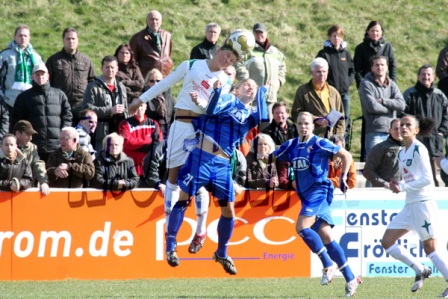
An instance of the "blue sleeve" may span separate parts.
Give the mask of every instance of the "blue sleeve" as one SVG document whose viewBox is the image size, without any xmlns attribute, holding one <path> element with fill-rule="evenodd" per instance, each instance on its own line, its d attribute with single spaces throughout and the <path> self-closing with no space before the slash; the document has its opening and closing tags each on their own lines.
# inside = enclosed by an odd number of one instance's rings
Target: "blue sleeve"
<svg viewBox="0 0 448 299">
<path fill-rule="evenodd" d="M 206 108 L 206 112 L 204 112 L 208 115 L 210 115 L 214 114 L 216 108 L 221 94 L 222 88 L 217 88 L 219 89 L 215 89 L 210 98 L 210 100 Z"/>
<path fill-rule="evenodd" d="M 259 122 L 267 122 L 269 121 L 268 114 L 268 109 L 265 96 L 267 89 L 263 86 L 258 89 L 256 96 L 257 107 L 258 115 L 259 119 L 258 117 Z"/>
</svg>

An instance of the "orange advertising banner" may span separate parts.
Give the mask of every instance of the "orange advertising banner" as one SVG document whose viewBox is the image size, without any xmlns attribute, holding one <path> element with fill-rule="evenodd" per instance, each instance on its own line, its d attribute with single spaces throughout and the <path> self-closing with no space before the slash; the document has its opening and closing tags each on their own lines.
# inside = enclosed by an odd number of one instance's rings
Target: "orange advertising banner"
<svg viewBox="0 0 448 299">
<path fill-rule="evenodd" d="M 165 226 L 163 199 L 160 193 L 151 189 L 139 189 L 131 191 L 114 193 L 91 189 L 75 190 L 56 189 L 45 197 L 35 190 L 18 193 L 0 192 L 0 280 L 58 280 L 70 278 L 79 279 L 114 279 L 228 277 L 221 265 L 213 261 L 211 257 L 217 248 L 217 223 L 220 216 L 220 207 L 212 196 L 207 223 L 208 236 L 203 248 L 196 254 L 188 254 L 188 246 L 194 234 L 196 218 L 194 205 L 188 208 L 177 240 L 180 265 L 174 269 L 166 263 L 164 240 Z M 229 245 L 228 255 L 233 259 L 238 271 L 237 277 L 310 277 L 310 251 L 295 232 L 295 223 L 300 207 L 297 196 L 291 191 L 252 191 L 245 191 L 237 197 L 235 229 Z"/>
</svg>

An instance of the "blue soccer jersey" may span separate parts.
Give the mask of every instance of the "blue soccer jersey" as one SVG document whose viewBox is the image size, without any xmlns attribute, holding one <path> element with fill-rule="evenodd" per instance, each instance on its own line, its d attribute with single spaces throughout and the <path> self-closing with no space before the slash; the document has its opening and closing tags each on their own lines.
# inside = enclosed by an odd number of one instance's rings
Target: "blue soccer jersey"
<svg viewBox="0 0 448 299">
<path fill-rule="evenodd" d="M 314 135 L 306 142 L 301 142 L 298 137 L 287 141 L 272 153 L 281 161 L 290 162 L 295 175 L 296 186 L 297 186 L 296 190 L 303 201 L 308 193 L 314 191 L 312 190 L 320 189 L 325 186 L 332 186 L 331 182 L 328 178 L 328 169 L 330 158 L 341 149 L 336 145 L 327 139 L 321 138 Z"/>
</svg>

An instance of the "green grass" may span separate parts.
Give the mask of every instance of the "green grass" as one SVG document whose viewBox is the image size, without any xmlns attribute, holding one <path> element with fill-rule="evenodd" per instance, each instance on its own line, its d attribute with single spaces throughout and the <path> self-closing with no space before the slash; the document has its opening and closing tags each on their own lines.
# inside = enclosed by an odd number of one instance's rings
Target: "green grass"
<svg viewBox="0 0 448 299">
<path fill-rule="evenodd" d="M 177 279 L 155 280 L 105 281 L 83 281 L 71 280 L 56 282 L 0 282 L 0 298 L 6 298 L 127 298 L 327 298 L 341 298 L 344 294 L 344 280 L 340 278 L 335 279 L 333 283 L 327 286 L 320 286 L 320 279 L 316 278 L 254 279 L 246 279 L 231 278 L 227 279 Z M 389 299 L 396 298 L 438 298 L 446 288 L 446 284 L 442 278 L 431 278 L 425 281 L 424 287 L 416 293 L 411 293 L 410 288 L 413 282 L 413 278 L 365 278 L 364 283 L 359 286 L 356 298 L 385 298 Z"/>
<path fill-rule="evenodd" d="M 268 25 L 270 41 L 282 50 L 287 57 L 287 82 L 280 90 L 279 99 L 292 103 L 296 89 L 309 80 L 309 64 L 321 48 L 329 26 L 337 23 L 343 26 L 349 51 L 353 54 L 355 46 L 362 41 L 367 24 L 373 19 L 381 21 L 385 29 L 386 39 L 392 43 L 397 61 L 398 73 L 398 84 L 402 91 L 415 84 L 417 68 L 425 63 L 436 64 L 438 53 L 448 41 L 448 29 L 446 25 L 446 0 L 419 1 L 415 0 L 397 0 L 393 1 L 373 0 L 368 2 L 357 0 L 261 0 L 254 2 L 238 0 L 158 0 L 151 1 L 121 0 L 98 1 L 90 0 L 28 0 L 12 1 L 0 0 L 1 5 L 0 16 L 2 23 L 0 43 L 3 47 L 12 39 L 15 26 L 22 23 L 28 24 L 32 30 L 32 44 L 45 59 L 62 48 L 61 32 L 65 27 L 74 26 L 78 28 L 80 39 L 80 50 L 89 56 L 95 64 L 98 74 L 100 61 L 105 55 L 112 54 L 119 43 L 128 42 L 131 35 L 145 27 L 145 16 L 150 9 L 158 9 L 163 15 L 163 28 L 172 32 L 174 41 L 173 52 L 173 59 L 176 65 L 188 58 L 191 48 L 202 40 L 205 26 L 208 22 L 215 21 L 223 27 L 222 37 L 237 28 L 251 29 L 253 24 L 260 21 Z M 352 104 L 351 115 L 352 119 L 362 115 L 356 88 L 352 86 Z M 352 150 L 355 156 L 359 156 L 359 129 L 355 129 Z"/>
</svg>

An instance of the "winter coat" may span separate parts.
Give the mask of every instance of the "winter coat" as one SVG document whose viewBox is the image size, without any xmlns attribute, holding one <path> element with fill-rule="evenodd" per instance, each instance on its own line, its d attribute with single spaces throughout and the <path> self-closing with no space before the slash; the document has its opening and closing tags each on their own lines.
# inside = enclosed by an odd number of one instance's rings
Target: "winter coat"
<svg viewBox="0 0 448 299">
<path fill-rule="evenodd" d="M 61 128 L 72 126 L 72 115 L 70 106 L 67 97 L 64 92 L 59 89 L 51 87 L 49 82 L 41 86 L 33 81 L 33 87 L 25 91 L 18 96 L 14 106 L 10 121 L 11 132 L 15 124 L 20 120 L 28 120 L 37 132 L 33 137 L 33 142 L 37 145 L 39 154 L 45 155 L 56 150 L 59 146 L 59 139 Z"/>
<path fill-rule="evenodd" d="M 269 189 L 269 180 L 271 175 L 277 176 L 276 164 L 272 163 L 269 165 L 263 166 L 261 161 L 256 158 L 256 154 L 253 152 L 249 152 L 246 157 L 247 165 L 247 176 L 246 187 L 248 188 L 255 189 L 260 188 L 265 189 Z"/>
<path fill-rule="evenodd" d="M 288 140 L 293 138 L 298 137 L 298 132 L 297 128 L 295 124 L 292 120 L 288 118 L 287 121 L 287 130 L 285 135 L 280 128 L 273 119 L 271 122 L 262 132 L 268 135 L 273 139 L 274 143 L 278 146 L 282 144 Z"/>
<path fill-rule="evenodd" d="M 16 149 L 17 156 L 14 161 L 9 160 L 5 155 L 2 149 L 0 147 L 0 190 L 7 191 L 11 191 L 10 185 L 12 180 L 15 178 L 19 184 L 19 190 L 23 191 L 31 187 L 32 187 L 32 172 L 29 164 L 26 158 L 20 150 Z"/>
<path fill-rule="evenodd" d="M 118 180 L 125 180 L 126 184 L 122 191 L 133 189 L 137 187 L 139 182 L 139 176 L 138 176 L 134 166 L 134 161 L 122 152 L 117 159 L 111 156 L 104 151 L 101 151 L 95 161 L 95 172 L 96 170 L 95 178 L 92 184 L 93 187 L 101 189 L 105 191 L 111 191 L 118 190 Z"/>
<path fill-rule="evenodd" d="M 148 26 L 130 38 L 129 44 L 134 53 L 134 57 L 144 78 L 151 69 L 155 68 L 162 72 L 164 78 L 166 76 L 173 70 L 173 62 L 171 58 L 172 42 L 171 34 L 164 30 L 160 30 L 161 42 L 161 51 L 159 52 L 156 48 L 156 44 L 148 30 Z"/>
<path fill-rule="evenodd" d="M 379 55 L 384 56 L 388 59 L 387 61 L 389 72 L 389 76 L 392 80 L 396 81 L 397 77 L 397 68 L 393 50 L 391 45 L 388 41 L 387 43 L 382 37 L 377 43 L 373 43 L 369 37 L 365 35 L 364 41 L 358 45 L 355 49 L 354 59 L 355 77 L 357 87 L 359 87 L 361 81 L 371 70 L 371 61 L 372 57 Z"/>
<path fill-rule="evenodd" d="M 126 91 L 124 85 L 116 79 L 115 84 L 115 93 L 113 94 L 107 87 L 103 76 L 100 76 L 88 84 L 84 97 L 82 105 L 83 109 L 89 109 L 96 112 L 98 119 L 98 124 L 95 131 L 93 144 L 94 148 L 97 152 L 102 150 L 102 142 L 105 136 L 113 132 L 118 133 L 118 126 L 120 122 L 128 117 L 128 105 Z M 112 107 L 118 104 L 123 104 L 125 107 L 125 113 L 112 115 Z"/>
<path fill-rule="evenodd" d="M 7 103 L 11 108 L 14 107 L 15 101 L 17 97 L 23 90 L 13 89 L 11 88 L 15 82 L 15 78 L 17 62 L 18 55 L 17 48 L 18 46 L 13 39 L 8 45 L 7 48 L 0 52 L 0 95 L 3 96 Z M 41 57 L 38 53 L 34 51 L 31 44 L 29 44 L 28 47 L 33 53 L 35 65 L 37 65 L 43 62 Z M 33 65 L 30 66 L 30 72 L 32 71 Z M 33 74 L 29 74 L 30 77 Z"/>
<path fill-rule="evenodd" d="M 349 92 L 350 85 L 354 82 L 354 65 L 350 54 L 343 44 L 338 50 L 329 41 L 325 41 L 323 49 L 319 51 L 316 57 L 322 57 L 327 61 L 329 65 L 329 69 L 327 81 L 328 83 L 337 89 L 341 96 Z"/>
<path fill-rule="evenodd" d="M 89 58 L 78 51 L 74 54 L 69 54 L 63 48 L 61 51 L 54 54 L 47 60 L 46 64 L 50 77 L 50 83 L 52 87 L 58 88 L 65 92 L 70 104 L 74 118 L 78 118 L 81 111 L 81 106 L 85 90 L 89 82 L 93 81 L 96 77 L 93 64 Z"/>
<path fill-rule="evenodd" d="M 71 157 L 67 157 L 67 155 L 60 147 L 54 152 L 49 155 L 49 158 L 46 164 L 50 187 L 65 188 L 82 188 L 86 182 L 92 179 L 95 174 L 95 167 L 93 163 L 91 155 L 79 147 L 74 152 Z M 60 178 L 55 175 L 55 170 L 62 162 L 70 165 L 69 176 L 66 178 Z"/>
<path fill-rule="evenodd" d="M 140 70 L 137 66 L 134 67 L 130 65 L 126 65 L 122 63 L 119 63 L 119 70 L 116 76 L 122 82 L 126 89 L 128 103 L 131 103 L 134 98 L 138 98 L 142 93 L 142 90 L 144 86 L 145 81 Z"/>
<path fill-rule="evenodd" d="M 0 94 L 0 140 L 4 138 L 2 137 L 9 132 L 10 121 L 10 117 L 8 105 L 7 104 L 3 97 Z"/>
<path fill-rule="evenodd" d="M 208 41 L 205 37 L 204 40 L 199 44 L 194 47 L 191 51 L 190 55 L 190 59 L 210 59 L 214 57 L 212 56 L 215 56 L 216 51 L 219 47 L 216 42 L 215 44 L 214 44 L 209 41 Z"/>
<path fill-rule="evenodd" d="M 48 185 L 48 178 L 45 161 L 41 160 L 38 154 L 37 147 L 34 143 L 29 142 L 27 146 L 19 146 L 19 148 L 25 157 L 27 159 L 32 171 L 33 186 L 37 186 L 36 182 L 40 184 L 47 183 Z"/>
</svg>

